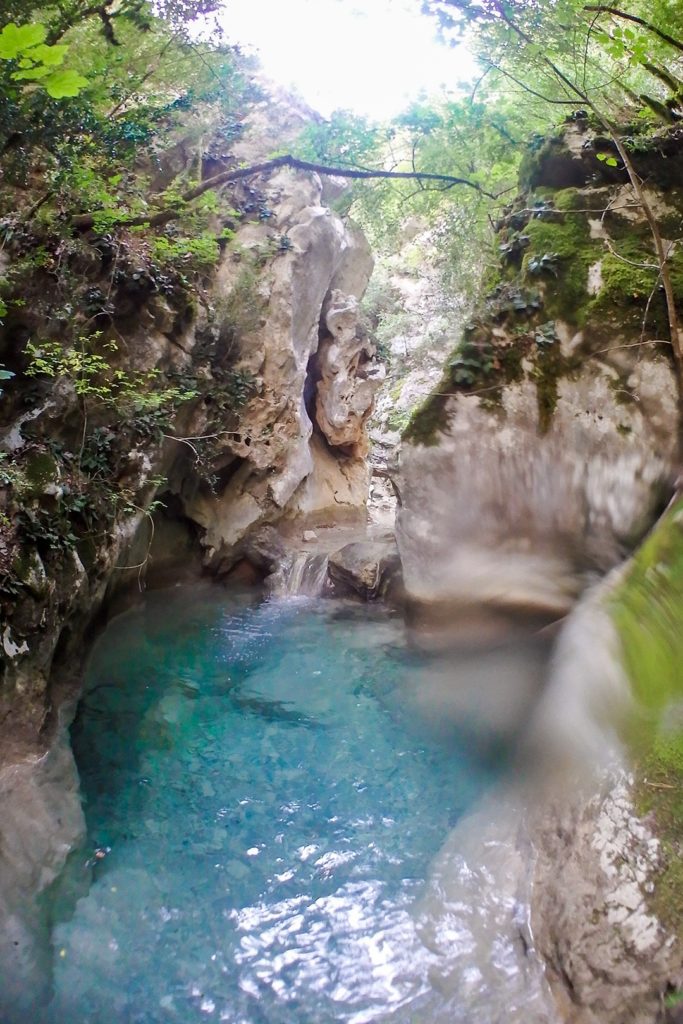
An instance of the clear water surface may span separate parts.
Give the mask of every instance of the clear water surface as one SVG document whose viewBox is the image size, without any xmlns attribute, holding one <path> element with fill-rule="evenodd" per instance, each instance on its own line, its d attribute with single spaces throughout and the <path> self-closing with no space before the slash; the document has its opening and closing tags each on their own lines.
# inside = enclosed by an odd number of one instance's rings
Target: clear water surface
<svg viewBox="0 0 683 1024">
<path fill-rule="evenodd" d="M 97 643 L 89 665 L 86 693 L 72 732 L 85 798 L 93 881 L 69 918 L 54 929 L 55 994 L 48 1016 L 51 1024 L 161 1024 L 228 1021 L 232 1024 L 311 1024 L 430 1021 L 438 1017 L 439 994 L 429 982 L 433 954 L 419 940 L 412 908 L 421 894 L 429 865 L 453 825 L 496 774 L 496 767 L 456 732 L 427 729 L 405 697 L 417 657 L 405 649 L 402 624 L 381 610 L 334 601 L 304 599 L 263 601 L 213 588 L 182 587 L 149 595 L 143 605 L 114 620 Z"/>
</svg>

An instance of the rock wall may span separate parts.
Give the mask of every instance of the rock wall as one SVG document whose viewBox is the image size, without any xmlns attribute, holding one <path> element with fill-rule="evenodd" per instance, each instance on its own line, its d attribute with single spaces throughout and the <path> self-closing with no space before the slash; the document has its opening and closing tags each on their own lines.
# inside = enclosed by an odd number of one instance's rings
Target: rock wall
<svg viewBox="0 0 683 1024">
<path fill-rule="evenodd" d="M 455 395 L 446 399 L 433 444 L 405 443 L 400 454 L 398 535 L 407 592 L 419 604 L 451 604 L 454 609 L 476 603 L 564 614 L 589 579 L 617 564 L 647 530 L 673 481 L 677 454 L 677 393 L 673 370 L 664 359 L 634 361 L 620 373 L 606 361 L 588 358 L 572 376 L 558 381 L 556 402 L 549 426 L 542 430 L 538 405 L 538 383 L 528 378 L 505 387 L 497 409 L 486 409 L 477 395 Z M 621 400 L 622 383 L 628 394 L 628 402 Z"/>
<path fill-rule="evenodd" d="M 258 322 L 241 338 L 237 368 L 254 380 L 254 393 L 240 412 L 238 428 L 222 438 L 213 462 L 231 473 L 225 487 L 208 488 L 190 472 L 174 487 L 187 517 L 202 526 L 207 565 L 220 571 L 229 570 L 237 546 L 250 529 L 288 513 L 326 516 L 347 513 L 362 516 L 367 496 L 367 472 L 364 461 L 364 425 L 372 404 L 373 387 L 359 361 L 361 351 L 376 372 L 372 351 L 358 334 L 357 301 L 372 271 L 372 258 L 363 236 L 351 231 L 321 203 L 322 184 L 317 177 L 283 170 L 263 188 L 272 214 L 268 227 L 261 225 L 236 234 L 238 261 L 228 256 L 218 272 L 215 288 L 223 296 L 238 288 L 244 255 L 263 244 L 273 228 L 288 240 L 285 250 L 259 272 L 258 287 L 262 302 Z M 327 378 L 338 376 L 339 366 L 317 380 L 313 363 L 324 360 L 330 344 L 324 337 L 339 308 L 347 310 L 343 335 L 338 342 L 338 358 L 345 362 L 344 393 L 330 398 Z M 324 402 L 333 409 L 340 434 L 330 436 L 326 421 L 318 411 Z M 339 286 L 357 288 L 357 294 L 349 294 Z"/>
<path fill-rule="evenodd" d="M 600 145 L 585 122 L 578 122 L 529 159 L 525 172 L 528 187 L 506 211 L 497 229 L 501 259 L 497 282 L 477 316 L 473 317 L 432 395 L 413 417 L 404 434 L 397 483 L 402 497 L 397 528 L 407 593 L 416 606 L 458 609 L 468 605 L 506 609 L 538 609 L 552 616 L 566 612 L 586 583 L 618 563 L 642 537 L 671 491 L 678 469 L 679 393 L 667 335 L 666 313 L 655 273 L 634 268 L 653 264 L 648 226 L 620 172 L 602 172 L 596 154 Z M 656 191 L 656 162 L 649 160 L 650 198 L 666 231 L 681 219 L 681 196 Z M 671 271 L 683 306 L 680 255 L 674 246 Z M 682 146 L 673 139 L 671 157 L 680 163 Z"/>
<path fill-rule="evenodd" d="M 645 813 L 639 792 L 648 787 L 641 764 L 629 768 L 631 750 L 624 740 L 641 735 L 641 760 L 645 753 L 643 712 L 623 663 L 620 638 L 613 620 L 616 601 L 632 566 L 627 562 L 589 592 L 568 617 L 559 636 L 549 681 L 532 721 L 528 758 L 535 784 L 527 798 L 526 831 L 534 852 L 530 901 L 532 929 L 562 1020 L 570 1024 L 651 1024 L 667 1020 L 662 994 L 679 989 L 683 975 L 683 963 L 678 922 L 661 920 L 657 890 L 673 856 L 655 815 Z"/>
<path fill-rule="evenodd" d="M 0 327 L 0 356 L 17 374 L 6 388 L 0 420 L 0 443 L 7 454 L 0 480 L 0 565 L 4 659 L 0 698 L 0 721 L 7 733 L 33 744 L 61 698 L 50 692 L 54 656 L 63 663 L 74 657 L 87 624 L 110 592 L 173 560 L 167 546 L 183 535 L 163 528 L 169 523 L 183 524 L 186 538 L 178 555 L 186 558 L 194 541 L 204 570 L 225 575 L 239 561 L 251 530 L 285 516 L 314 519 L 364 518 L 368 487 L 365 428 L 381 369 L 358 321 L 357 305 L 374 265 L 367 241 L 357 227 L 344 223 L 323 203 L 323 181 L 315 174 L 283 170 L 269 178 L 256 176 L 232 189 L 232 211 L 219 265 L 191 294 L 171 277 L 161 277 L 138 239 L 122 239 L 112 267 L 111 243 L 96 236 L 78 245 L 89 251 L 89 293 L 110 289 L 109 305 L 99 345 L 115 349 L 115 371 L 144 382 L 156 378 L 189 397 L 168 414 L 131 412 L 128 420 L 113 422 L 106 402 L 80 397 L 73 379 L 26 377 L 25 341 L 55 329 L 50 280 L 35 272 L 35 304 L 29 315 L 20 311 Z M 258 161 L 298 132 L 308 113 L 279 100 L 255 107 L 251 124 L 227 161 Z"/>
</svg>

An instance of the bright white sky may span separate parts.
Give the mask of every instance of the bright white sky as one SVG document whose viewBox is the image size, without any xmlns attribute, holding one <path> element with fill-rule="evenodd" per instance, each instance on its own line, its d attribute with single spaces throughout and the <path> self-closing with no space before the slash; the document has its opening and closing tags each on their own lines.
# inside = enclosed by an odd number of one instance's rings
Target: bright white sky
<svg viewBox="0 0 683 1024">
<path fill-rule="evenodd" d="M 456 91 L 459 82 L 470 79 L 475 72 L 468 53 L 446 47 L 436 42 L 436 23 L 420 13 L 420 0 L 227 0 L 224 24 L 229 41 L 258 51 L 266 75 L 282 86 L 294 88 L 308 104 L 327 116 L 334 109 L 347 109 L 379 120 L 395 115 L 422 92 Z"/>
</svg>

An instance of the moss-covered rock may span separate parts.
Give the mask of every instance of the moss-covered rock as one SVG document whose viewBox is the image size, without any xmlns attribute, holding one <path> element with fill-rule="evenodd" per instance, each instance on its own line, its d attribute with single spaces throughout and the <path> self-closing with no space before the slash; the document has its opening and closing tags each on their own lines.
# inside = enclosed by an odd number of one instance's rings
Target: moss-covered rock
<svg viewBox="0 0 683 1024">
<path fill-rule="evenodd" d="M 22 489 L 25 497 L 37 497 L 43 494 L 46 488 L 59 481 L 61 473 L 58 461 L 49 451 L 33 452 L 24 464 L 23 469 Z"/>
<path fill-rule="evenodd" d="M 544 273 L 540 270 L 546 282 L 544 297 L 545 306 L 549 314 L 575 324 L 582 323 L 588 296 L 588 270 L 600 257 L 604 248 L 601 242 L 592 239 L 586 216 L 580 215 L 566 215 L 562 221 L 553 223 L 543 220 L 536 220 L 529 223 L 526 230 L 531 243 L 521 265 L 526 278 L 532 278 L 534 266 L 542 265 L 543 256 L 555 256 L 551 264 L 552 270 Z"/>
<path fill-rule="evenodd" d="M 417 444 L 433 444 L 439 431 L 447 428 L 450 395 L 477 394 L 485 407 L 500 408 L 505 386 L 527 377 L 537 384 L 540 430 L 546 432 L 556 407 L 559 382 L 595 352 L 618 369 L 618 392 L 628 393 L 628 350 L 646 341 L 649 355 L 656 354 L 651 342 L 668 339 L 668 314 L 648 221 L 624 191 L 624 173 L 605 166 L 596 158 L 596 146 L 587 124 L 570 124 L 563 134 L 548 140 L 535 139 L 520 171 L 520 184 L 526 189 L 504 211 L 497 225 L 499 263 L 485 272 L 491 289 L 451 356 L 441 382 L 409 421 L 403 437 Z M 683 207 L 679 213 L 674 203 L 683 201 L 683 189 L 652 200 L 661 214 L 663 235 L 672 242 L 683 232 Z M 538 331 L 553 321 L 561 321 L 569 328 L 564 347 L 538 349 L 533 341 Z M 683 311 L 683 252 L 680 245 L 671 250 L 668 265 L 678 305 Z M 678 160 L 683 144 L 659 134 L 657 146 L 669 145 Z M 651 161 L 651 148 L 638 142 L 633 152 Z M 654 194 L 659 180 L 651 172 L 650 191 Z"/>
<path fill-rule="evenodd" d="M 545 139 L 539 138 L 533 139 L 520 165 L 520 183 L 523 188 L 533 190 L 542 187 L 548 187 L 553 189 L 580 188 L 587 184 L 590 171 L 585 161 L 568 149 L 563 134 Z"/>
</svg>

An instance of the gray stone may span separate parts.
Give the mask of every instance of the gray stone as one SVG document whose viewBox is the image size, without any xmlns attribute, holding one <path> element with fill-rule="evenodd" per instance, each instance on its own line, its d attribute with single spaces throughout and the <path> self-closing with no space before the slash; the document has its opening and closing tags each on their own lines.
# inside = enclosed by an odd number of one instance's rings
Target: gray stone
<svg viewBox="0 0 683 1024">
<path fill-rule="evenodd" d="M 661 1009 L 660 995 L 671 981 L 680 983 L 683 973 L 680 948 L 649 909 L 647 896 L 648 880 L 658 869 L 661 854 L 658 841 L 633 807 L 629 778 L 622 772 L 606 773 L 598 793 L 579 793 L 538 810 L 530 828 L 536 856 L 532 902 L 532 921 L 538 949 L 547 963 L 548 978 L 564 1018 L 573 1024 L 655 1024 Z"/>
<path fill-rule="evenodd" d="M 247 538 L 242 550 L 244 555 L 254 566 L 268 574 L 272 573 L 282 564 L 286 557 L 286 549 L 282 539 L 275 528 L 271 526 L 265 526 Z"/>
<path fill-rule="evenodd" d="M 454 609 L 475 603 L 565 614 L 582 588 L 585 571 L 603 573 L 618 563 L 651 522 L 676 463 L 677 394 L 674 373 L 666 360 L 644 358 L 633 370 L 628 383 L 635 400 L 625 404 L 616 391 L 619 376 L 608 366 L 588 359 L 581 373 L 559 381 L 557 403 L 547 430 L 540 429 L 535 382 L 528 380 L 506 386 L 499 411 L 484 408 L 477 396 L 459 395 L 448 400 L 431 444 L 405 443 L 401 451 L 398 487 L 402 501 L 397 520 L 397 535 L 408 596 L 417 603 L 452 605 Z"/>
<path fill-rule="evenodd" d="M 378 597 L 391 574 L 396 572 L 400 565 L 397 548 L 394 541 L 379 541 L 370 540 L 349 543 L 329 556 L 328 571 L 332 579 L 352 589 L 366 599 L 373 599 Z"/>
<path fill-rule="evenodd" d="M 35 1009 L 48 995 L 51 973 L 52 953 L 47 906 L 41 904 L 40 896 L 60 877 L 69 854 L 85 838 L 85 824 L 81 805 L 76 768 L 66 734 L 62 732 L 50 751 L 41 758 L 29 758 L 0 771 L 0 993 L 3 1024 L 21 1024 L 34 1018 Z"/>
</svg>

